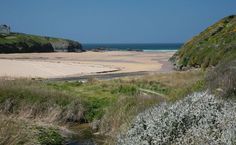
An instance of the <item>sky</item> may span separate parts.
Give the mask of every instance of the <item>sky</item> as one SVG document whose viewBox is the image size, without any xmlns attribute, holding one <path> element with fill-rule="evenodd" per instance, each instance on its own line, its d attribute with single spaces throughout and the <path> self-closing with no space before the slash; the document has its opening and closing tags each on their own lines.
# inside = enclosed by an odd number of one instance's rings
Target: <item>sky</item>
<svg viewBox="0 0 236 145">
<path fill-rule="evenodd" d="M 22 32 L 32 34 L 66 38 L 76 40 L 83 43 L 172 43 L 185 42 L 222 18 L 229 15 L 236 14 L 236 0 L 0 0 L 0 24 L 9 24 L 14 32 Z"/>
</svg>

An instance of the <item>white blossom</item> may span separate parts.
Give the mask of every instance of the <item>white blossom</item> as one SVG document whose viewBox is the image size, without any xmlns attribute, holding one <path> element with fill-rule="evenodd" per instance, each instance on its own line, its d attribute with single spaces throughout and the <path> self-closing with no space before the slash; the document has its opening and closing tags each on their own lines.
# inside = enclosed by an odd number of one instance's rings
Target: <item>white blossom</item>
<svg viewBox="0 0 236 145">
<path fill-rule="evenodd" d="M 173 104 L 163 103 L 149 109 L 144 112 L 139 114 L 134 121 L 127 133 L 121 134 L 118 138 L 117 145 L 142 145 L 146 144 L 157 145 L 169 144 L 180 145 L 189 145 L 193 144 L 210 145 L 214 145 L 218 144 L 223 145 L 231 145 L 236 144 L 236 104 L 232 101 L 228 101 L 217 98 L 214 96 L 207 93 L 209 92 L 203 92 L 199 93 L 195 93 Z"/>
</svg>

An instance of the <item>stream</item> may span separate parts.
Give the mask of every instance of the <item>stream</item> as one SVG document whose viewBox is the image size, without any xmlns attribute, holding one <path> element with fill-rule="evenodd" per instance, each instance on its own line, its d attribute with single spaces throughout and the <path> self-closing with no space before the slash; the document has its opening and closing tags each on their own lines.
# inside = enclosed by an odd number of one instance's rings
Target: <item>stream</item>
<svg viewBox="0 0 236 145">
<path fill-rule="evenodd" d="M 69 127 L 70 130 L 74 132 L 75 132 L 75 136 L 74 134 L 71 139 L 67 141 L 66 145 L 101 145 L 105 143 L 105 141 L 106 137 L 102 135 L 96 134 L 94 132 L 88 123 L 84 123 L 86 124 L 73 125 Z"/>
</svg>

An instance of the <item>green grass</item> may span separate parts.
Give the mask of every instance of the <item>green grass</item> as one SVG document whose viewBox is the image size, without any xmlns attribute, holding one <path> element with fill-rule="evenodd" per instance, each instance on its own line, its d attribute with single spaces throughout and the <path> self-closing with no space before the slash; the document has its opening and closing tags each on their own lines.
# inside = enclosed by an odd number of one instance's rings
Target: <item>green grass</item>
<svg viewBox="0 0 236 145">
<path fill-rule="evenodd" d="M 85 114 L 85 120 L 91 122 L 92 120 L 101 118 L 102 114 L 104 114 L 104 110 L 110 103 L 112 101 L 117 97 L 117 95 L 112 93 L 109 89 L 111 88 L 104 86 L 106 85 L 99 85 L 102 83 L 96 82 L 89 84 L 84 84 L 80 82 L 58 82 L 54 83 L 49 83 L 48 86 L 58 90 L 62 90 L 79 98 L 80 98 L 83 103 L 83 106 L 86 106 L 84 114 Z"/>
<path fill-rule="evenodd" d="M 58 90 L 62 90 L 66 92 L 71 93 L 76 96 L 81 98 L 82 102 L 84 102 L 85 110 L 85 117 L 88 122 L 95 120 L 100 120 L 99 131 L 106 134 L 113 136 L 108 138 L 114 139 L 118 132 L 123 131 L 129 126 L 130 122 L 137 114 L 154 105 L 163 101 L 175 101 L 181 99 L 188 94 L 196 91 L 200 91 L 204 89 L 205 85 L 204 76 L 205 73 L 202 71 L 189 71 L 187 72 L 177 72 L 166 74 L 152 75 L 143 77 L 135 78 L 120 79 L 105 81 L 96 81 L 94 80 L 86 83 L 74 82 L 60 82 L 48 83 L 49 86 L 53 88 Z M 159 96 L 155 94 L 144 92 L 141 90 L 148 90 L 151 92 L 155 92 L 166 97 L 164 98 Z"/>
<path fill-rule="evenodd" d="M 7 100 L 5 99 L 13 99 L 17 103 L 21 101 L 25 101 L 25 103 L 32 104 L 39 104 L 43 106 L 44 104 L 46 105 L 47 103 L 52 104 L 56 104 L 63 107 L 71 103 L 70 99 L 71 100 L 75 100 L 76 99 L 72 96 L 56 90 L 50 89 L 44 84 L 39 82 L 35 82 L 30 80 L 20 79 L 16 79 L 18 80 L 11 80 L 13 81 L 7 80 L 0 80 L 1 81 L 0 86 L 0 101 L 1 103 L 5 101 Z"/>
<path fill-rule="evenodd" d="M 78 42 L 66 39 L 49 37 L 40 36 L 27 34 L 21 33 L 11 33 L 9 34 L 0 34 L 0 41 L 1 53 L 8 53 L 35 52 L 46 52 L 63 51 L 67 50 L 69 51 L 82 50 L 82 48 L 80 44 Z"/>
<path fill-rule="evenodd" d="M 0 79 L 0 110 L 7 115 L 11 115 L 27 119 L 34 119 L 40 122 L 57 124 L 80 123 L 91 122 L 95 120 L 100 120 L 99 131 L 111 135 L 109 138 L 113 139 L 118 132 L 125 130 L 132 120 L 137 114 L 154 105 L 163 101 L 175 101 L 180 99 L 190 93 L 204 89 L 205 84 L 204 80 L 204 72 L 198 71 L 189 71 L 187 72 L 177 72 L 166 74 L 151 75 L 143 77 L 120 79 L 105 81 L 92 80 L 86 83 L 82 83 L 77 81 L 69 82 L 48 82 L 23 79 L 10 80 Z M 41 132 L 42 137 L 39 136 L 41 143 L 47 142 L 54 143 L 46 136 L 51 136 L 56 138 L 55 140 L 60 141 L 60 136 L 58 136 L 57 131 L 49 129 L 49 131 L 46 126 Z"/>
<path fill-rule="evenodd" d="M 47 44 L 51 42 L 66 41 L 70 41 L 70 40 L 59 38 L 47 37 L 35 35 L 20 33 L 12 33 L 8 34 L 0 34 L 0 44 L 12 44 L 22 42 L 23 44 L 23 42 L 30 45 L 30 44 L 34 42 L 34 43 Z"/>
<path fill-rule="evenodd" d="M 17 116 L 35 118 L 43 120 L 46 119 L 54 122 L 80 121 L 83 117 L 83 106 L 79 98 L 58 90 L 50 88 L 46 84 L 41 82 L 24 79 L 8 80 L 4 79 L 0 79 L 0 107 L 3 112 L 15 114 Z M 81 114 L 79 117 L 78 113 Z"/>
<path fill-rule="evenodd" d="M 94 120 L 101 119 L 101 118 L 105 113 L 106 108 L 116 101 L 122 96 L 132 97 L 140 93 L 139 88 L 146 89 L 159 92 L 165 94 L 167 94 L 168 90 L 169 89 L 162 85 L 161 86 L 160 82 L 153 81 L 135 80 L 126 80 L 116 79 L 118 80 L 104 81 L 95 81 L 86 83 L 76 82 L 62 82 L 48 83 L 48 86 L 52 87 L 53 89 L 62 90 L 80 98 L 86 107 L 85 116 L 86 120 L 90 122 Z"/>
<path fill-rule="evenodd" d="M 236 41 L 236 16 L 234 15 L 235 16 L 230 16 L 223 19 L 208 28 L 197 36 L 196 36 L 185 44 L 183 46 L 170 60 L 172 60 L 177 66 L 188 67 L 200 67 L 204 69 L 208 67 L 215 66 L 220 62 L 228 60 L 228 61 L 232 60 L 236 58 L 236 51 L 235 47 Z"/>
<path fill-rule="evenodd" d="M 166 74 L 152 75 L 138 78 L 134 79 L 129 79 L 121 80 L 122 84 L 131 84 L 136 90 L 134 94 L 128 95 L 129 93 L 122 94 L 118 99 L 109 106 L 101 121 L 100 130 L 103 133 L 112 135 L 111 139 L 115 139 L 116 135 L 121 131 L 125 131 L 134 117 L 139 113 L 150 107 L 159 103 L 163 101 L 175 101 L 183 98 L 183 97 L 196 91 L 200 91 L 205 89 L 204 72 L 200 71 L 191 71 L 187 72 L 177 72 Z M 137 88 L 148 89 L 163 95 L 165 98 L 161 96 L 155 94 L 143 92 Z"/>
<path fill-rule="evenodd" d="M 65 139 L 60 133 L 59 129 L 56 128 L 58 127 L 52 126 L 48 126 L 37 124 L 36 125 L 33 121 L 22 119 L 16 118 L 12 118 L 5 115 L 0 114 L 0 144 L 3 145 L 23 145 L 27 144 L 42 145 L 61 145 L 64 143 Z"/>
<path fill-rule="evenodd" d="M 29 46 L 33 45 L 33 43 L 45 44 L 49 43 L 49 40 L 44 37 L 34 35 L 24 34 L 16 33 L 12 33 L 10 34 L 5 36 L 1 36 L 0 39 L 0 44 L 4 45 L 5 44 L 16 44 L 20 42 L 22 43 L 26 43 Z"/>
<path fill-rule="evenodd" d="M 30 124 L 27 123 L 21 120 L 12 119 L 1 114 L 0 115 L 0 144 L 3 145 L 13 145 L 17 144 L 22 145 L 25 143 L 30 142 L 33 144 L 37 141 L 33 136 L 34 136 L 31 129 L 29 128 Z M 27 125 L 28 124 L 28 126 Z"/>
<path fill-rule="evenodd" d="M 162 74 L 150 76 L 146 76 L 143 78 L 121 79 L 106 81 L 95 81 L 86 83 L 76 82 L 42 82 L 23 79 L 10 80 L 0 79 L 0 105 L 9 104 L 11 105 L 4 111 L 9 111 L 13 113 L 18 113 L 28 106 L 30 108 L 38 112 L 43 114 L 47 112 L 49 107 L 53 106 L 60 108 L 62 112 L 80 106 L 84 119 L 88 122 L 102 118 L 106 112 L 107 108 L 111 106 L 122 98 L 135 99 L 136 96 L 142 96 L 143 93 L 146 93 L 141 90 L 148 90 L 151 92 L 155 92 L 167 96 L 166 100 L 176 100 L 180 97 L 199 89 L 201 89 L 204 84 L 203 78 L 204 72 L 194 71 L 192 72 Z M 148 96 L 154 96 L 156 95 L 148 93 Z M 149 100 L 143 104 L 148 104 Z"/>
<path fill-rule="evenodd" d="M 62 145 L 64 141 L 64 138 L 62 137 L 57 129 L 50 127 L 51 128 L 36 127 L 37 131 L 38 131 L 37 136 L 38 136 L 37 140 L 38 140 L 40 144 L 45 145 Z"/>
</svg>

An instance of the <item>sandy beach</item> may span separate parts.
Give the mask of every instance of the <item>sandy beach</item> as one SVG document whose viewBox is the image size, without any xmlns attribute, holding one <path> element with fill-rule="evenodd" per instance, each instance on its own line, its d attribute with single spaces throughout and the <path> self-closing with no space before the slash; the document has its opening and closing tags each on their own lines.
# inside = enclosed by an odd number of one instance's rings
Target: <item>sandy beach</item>
<svg viewBox="0 0 236 145">
<path fill-rule="evenodd" d="M 66 53 L 62 52 L 58 53 L 33 53 L 11 54 L 0 54 L 0 76 L 20 77 L 41 78 L 54 78 L 73 77 L 89 75 L 116 74 L 115 73 L 156 72 L 162 72 L 171 71 L 171 64 L 169 64 L 168 59 L 172 56 L 174 52 L 145 52 L 123 51 L 108 51 L 106 52 L 95 52 L 73 53 Z"/>
</svg>

